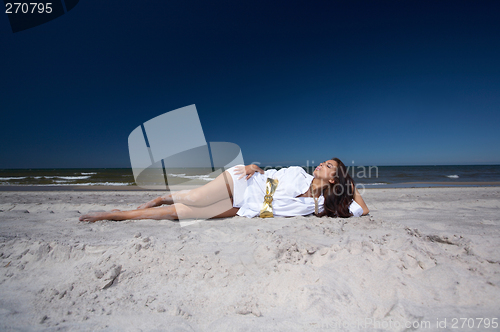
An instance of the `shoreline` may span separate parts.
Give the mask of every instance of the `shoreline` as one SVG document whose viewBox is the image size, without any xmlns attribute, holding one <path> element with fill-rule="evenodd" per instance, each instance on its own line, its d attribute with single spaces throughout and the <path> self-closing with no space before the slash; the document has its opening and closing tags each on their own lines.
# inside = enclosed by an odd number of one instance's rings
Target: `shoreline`
<svg viewBox="0 0 500 332">
<path fill-rule="evenodd" d="M 82 185 L 70 185 L 60 186 L 54 185 L 50 186 L 44 185 L 0 185 L 0 192 L 11 191 L 34 191 L 38 192 L 43 191 L 115 191 L 141 191 L 145 192 L 150 191 L 155 191 L 159 192 L 164 191 L 168 191 L 168 188 L 152 189 L 148 189 L 135 186 L 104 186 L 92 185 L 88 186 Z M 452 183 L 448 182 L 410 182 L 378 185 L 362 184 L 357 184 L 357 187 L 364 187 L 364 189 L 391 189 L 414 188 L 454 188 L 477 187 L 500 187 L 500 182 L 494 181 L 488 182 L 456 182 Z M 198 186 L 176 186 L 183 190 L 193 189 Z"/>
</svg>

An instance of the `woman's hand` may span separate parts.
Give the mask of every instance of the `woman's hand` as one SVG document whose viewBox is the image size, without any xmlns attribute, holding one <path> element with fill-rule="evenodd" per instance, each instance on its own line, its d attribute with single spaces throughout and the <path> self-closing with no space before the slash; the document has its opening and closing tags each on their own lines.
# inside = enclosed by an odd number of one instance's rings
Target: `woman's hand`
<svg viewBox="0 0 500 332">
<path fill-rule="evenodd" d="M 362 207 L 363 211 L 363 216 L 368 214 L 369 212 L 369 210 L 361 195 L 358 191 L 357 188 L 355 188 L 354 201 L 360 205 Z"/>
<path fill-rule="evenodd" d="M 235 174 L 238 175 L 242 174 L 241 175 L 238 179 L 240 179 L 246 176 L 246 180 L 247 180 L 252 177 L 252 175 L 256 172 L 260 172 L 258 173 L 264 174 L 264 171 L 259 167 L 257 165 L 251 164 L 252 165 L 244 166 L 236 166 L 235 169 Z"/>
</svg>

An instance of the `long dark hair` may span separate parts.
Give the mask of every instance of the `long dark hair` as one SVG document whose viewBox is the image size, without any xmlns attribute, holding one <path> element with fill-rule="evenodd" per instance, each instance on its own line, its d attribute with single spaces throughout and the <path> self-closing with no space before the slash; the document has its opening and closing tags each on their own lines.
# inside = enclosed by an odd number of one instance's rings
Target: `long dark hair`
<svg viewBox="0 0 500 332">
<path fill-rule="evenodd" d="M 354 192 L 355 184 L 346 167 L 340 159 L 336 158 L 331 159 L 337 162 L 336 174 L 334 176 L 334 184 L 330 183 L 323 191 L 324 201 L 324 211 L 317 216 L 321 217 L 325 215 L 331 217 L 341 217 L 346 218 L 352 216 L 349 210 L 349 207 L 354 197 Z"/>
</svg>

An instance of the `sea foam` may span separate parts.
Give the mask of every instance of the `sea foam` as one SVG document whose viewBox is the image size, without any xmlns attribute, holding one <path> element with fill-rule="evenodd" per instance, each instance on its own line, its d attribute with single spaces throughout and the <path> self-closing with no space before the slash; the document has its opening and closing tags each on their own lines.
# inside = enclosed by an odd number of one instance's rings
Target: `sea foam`
<svg viewBox="0 0 500 332">
<path fill-rule="evenodd" d="M 190 176 L 185 174 L 168 174 L 169 176 L 182 178 L 191 179 L 196 179 L 201 180 L 210 181 L 214 180 L 214 178 L 210 178 L 209 175 L 194 175 Z"/>
<path fill-rule="evenodd" d="M 90 178 L 90 176 L 58 176 L 58 178 L 66 180 L 77 180 Z"/>
</svg>

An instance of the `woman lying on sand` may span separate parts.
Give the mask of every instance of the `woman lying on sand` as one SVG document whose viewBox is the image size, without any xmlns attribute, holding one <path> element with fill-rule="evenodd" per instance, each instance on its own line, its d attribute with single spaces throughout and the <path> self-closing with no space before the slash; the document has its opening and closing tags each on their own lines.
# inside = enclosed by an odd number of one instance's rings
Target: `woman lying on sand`
<svg viewBox="0 0 500 332">
<path fill-rule="evenodd" d="M 80 217 L 80 221 L 94 222 L 100 220 L 157 219 L 168 219 L 173 220 L 184 219 L 233 217 L 237 215 L 251 218 L 257 216 L 263 205 L 267 178 L 278 179 L 278 184 L 272 199 L 272 209 L 275 216 L 289 217 L 314 213 L 318 216 L 345 217 L 366 215 L 369 211 L 363 199 L 356 188 L 353 180 L 349 174 L 345 165 L 337 158 L 333 158 L 320 164 L 314 171 L 312 176 L 306 173 L 302 167 L 289 167 L 278 170 L 272 169 L 265 172 L 256 165 L 240 166 L 232 167 L 204 186 L 188 191 L 182 191 L 162 196 L 141 205 L 136 210 L 87 213 Z"/>
</svg>

